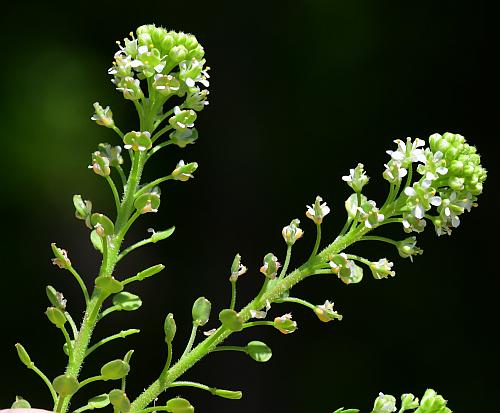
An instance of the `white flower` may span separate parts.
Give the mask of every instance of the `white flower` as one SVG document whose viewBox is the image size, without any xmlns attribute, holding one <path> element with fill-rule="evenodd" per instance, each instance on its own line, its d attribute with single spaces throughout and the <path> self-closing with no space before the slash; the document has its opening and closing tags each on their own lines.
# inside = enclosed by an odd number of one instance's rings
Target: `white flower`
<svg viewBox="0 0 500 413">
<path fill-rule="evenodd" d="M 411 138 L 408 137 L 406 143 L 399 139 L 396 139 L 394 142 L 398 145 L 398 149 L 395 151 L 390 150 L 386 151 L 391 157 L 394 160 L 401 163 L 401 165 L 405 167 L 409 166 L 413 162 L 419 162 L 424 163 L 426 162 L 426 158 L 424 150 L 419 148 L 425 145 L 425 141 L 417 138 L 412 142 Z"/>
<path fill-rule="evenodd" d="M 267 314 L 271 307 L 269 300 L 266 300 L 266 308 L 267 309 L 258 311 L 259 310 L 250 310 L 250 313 L 252 318 L 263 319 L 267 316 Z"/>
<path fill-rule="evenodd" d="M 395 276 L 395 272 L 390 269 L 393 267 L 393 263 L 388 261 L 386 258 L 381 258 L 383 259 L 380 259 L 376 262 L 372 262 L 369 266 L 375 279 L 378 279 L 387 278 L 387 276 Z"/>
<path fill-rule="evenodd" d="M 315 313 L 321 322 L 329 322 L 335 319 L 342 320 L 342 315 L 338 314 L 338 312 L 333 310 L 334 303 L 327 300 L 326 300 L 324 304 L 316 306 L 314 310 Z"/>
<path fill-rule="evenodd" d="M 362 188 L 368 183 L 369 177 L 365 173 L 363 164 L 359 163 L 354 169 L 350 169 L 350 175 L 342 176 L 342 180 L 346 182 L 357 193 L 361 192 Z"/>
<path fill-rule="evenodd" d="M 326 203 L 320 203 L 323 201 L 321 197 L 317 195 L 315 202 L 312 206 L 307 206 L 306 216 L 312 220 L 317 224 L 321 224 L 325 216 L 330 212 L 330 208 L 328 207 Z"/>
<path fill-rule="evenodd" d="M 396 184 L 400 183 L 403 177 L 407 176 L 407 169 L 402 167 L 400 163 L 391 159 L 388 163 L 383 165 L 387 168 L 383 173 L 383 177 L 391 183 Z"/>
</svg>

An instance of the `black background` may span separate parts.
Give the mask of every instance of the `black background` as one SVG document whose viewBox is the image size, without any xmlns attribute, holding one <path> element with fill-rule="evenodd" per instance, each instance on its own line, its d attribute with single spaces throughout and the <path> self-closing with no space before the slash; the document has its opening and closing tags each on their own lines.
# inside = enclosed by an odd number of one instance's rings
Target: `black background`
<svg viewBox="0 0 500 413">
<path fill-rule="evenodd" d="M 184 150 L 173 148 L 156 157 L 145 174 L 150 180 L 170 172 L 179 159 L 200 162 L 194 181 L 164 185 L 160 213 L 140 220 L 129 240 L 144 238 L 146 228 L 163 229 L 176 224 L 177 230 L 171 239 L 134 253 L 117 270 L 118 278 L 162 261 L 166 272 L 130 289 L 141 296 L 145 305 L 136 313 L 116 313 L 96 328 L 95 337 L 102 337 L 126 328 L 140 327 L 143 333 L 107 346 L 87 361 L 81 377 L 95 375 L 103 363 L 135 348 L 127 393 L 133 398 L 160 373 L 165 357 L 162 323 L 166 313 L 174 312 L 178 327 L 176 354 L 180 354 L 189 334 L 191 302 L 202 294 L 212 300 L 214 315 L 228 304 L 230 288 L 227 279 L 232 256 L 238 251 L 251 271 L 239 282 L 239 303 L 243 305 L 254 295 L 263 277 L 257 271 L 266 252 L 284 256 L 281 227 L 300 216 L 306 236 L 296 247 L 292 265 L 303 263 L 314 241 L 314 226 L 304 217 L 305 207 L 320 193 L 333 210 L 324 224 L 324 241 L 331 241 L 344 223 L 343 202 L 350 192 L 340 178 L 361 161 L 371 177 L 367 195 L 382 203 L 387 186 L 381 175 L 393 138 L 426 137 L 435 132 L 459 132 L 477 147 L 490 174 L 478 207 L 464 217 L 454 235 L 437 238 L 430 227 L 418 240 L 425 253 L 411 264 L 385 245 L 363 245 L 352 250 L 373 260 L 386 256 L 395 262 L 396 278 L 377 282 L 367 275 L 359 285 L 345 286 L 334 277 L 323 276 L 305 281 L 293 293 L 316 303 L 331 299 L 345 320 L 325 325 L 303 308 L 274 307 L 273 315 L 292 310 L 300 330 L 287 336 L 262 328 L 235 335 L 230 344 L 244 344 L 251 339 L 265 340 L 275 351 L 270 363 L 258 364 L 240 354 L 214 354 L 196 365 L 184 378 L 220 387 L 245 391 L 241 401 L 223 400 L 198 391 L 176 389 L 160 397 L 159 404 L 178 394 L 188 397 L 200 412 L 330 412 L 343 405 L 368 411 L 378 392 L 421 394 L 429 386 L 444 394 L 455 412 L 493 411 L 498 381 L 493 367 L 499 349 L 492 335 L 498 327 L 496 276 L 497 229 L 498 75 L 495 15 L 486 1 L 315 1 L 279 2 L 162 2 L 65 4 L 17 2 L 2 10 L 3 65 L 1 110 L 2 174 L 2 285 L 1 348 L 2 382 L 0 406 L 9 407 L 16 394 L 26 397 L 34 407 L 51 408 L 49 394 L 40 379 L 18 362 L 13 345 L 22 341 L 35 363 L 51 377 L 63 372 L 62 336 L 44 319 L 46 283 L 64 291 L 75 319 L 84 311 L 74 279 L 50 264 L 50 241 L 69 249 L 71 259 L 90 285 L 99 258 L 90 245 L 83 224 L 73 219 L 71 196 L 76 192 L 92 200 L 97 210 L 111 214 L 113 201 L 104 182 L 87 170 L 91 152 L 102 140 L 118 144 L 113 133 L 90 122 L 93 101 L 112 106 L 116 121 L 124 130 L 136 128 L 132 106 L 115 92 L 106 73 L 117 45 L 113 43 L 141 24 L 153 22 L 164 27 L 194 33 L 206 49 L 206 59 L 212 68 L 210 104 L 197 121 L 200 141 Z M 76 408 L 89 397 L 113 388 L 110 382 L 102 388 L 94 384 L 74 400 Z M 399 227 L 393 229 L 395 239 L 405 236 Z"/>
</svg>

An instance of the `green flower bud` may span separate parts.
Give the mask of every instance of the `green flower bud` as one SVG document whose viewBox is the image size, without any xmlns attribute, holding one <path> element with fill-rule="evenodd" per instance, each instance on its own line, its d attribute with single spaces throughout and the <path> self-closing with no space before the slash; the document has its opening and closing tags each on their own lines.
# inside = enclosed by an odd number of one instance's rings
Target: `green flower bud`
<svg viewBox="0 0 500 413">
<path fill-rule="evenodd" d="M 172 313 L 169 313 L 166 317 L 164 324 L 165 339 L 166 343 L 171 344 L 175 336 L 176 332 L 176 324 Z"/>
<path fill-rule="evenodd" d="M 314 310 L 315 313 L 319 319 L 321 321 L 326 323 L 336 319 L 341 320 L 343 319 L 342 315 L 338 314 L 338 312 L 333 310 L 334 303 L 327 300 L 326 300 L 324 304 L 316 306 Z"/>
<path fill-rule="evenodd" d="M 281 266 L 281 264 L 277 261 L 277 257 L 272 254 L 273 253 L 268 253 L 264 258 L 263 262 L 263 266 L 260 268 L 260 272 L 264 274 L 267 278 L 273 279 L 276 278 L 278 270 Z"/>
<path fill-rule="evenodd" d="M 204 297 L 200 297 L 193 303 L 192 311 L 193 325 L 198 326 L 204 326 L 208 321 L 210 316 L 211 308 L 211 302 Z"/>
<path fill-rule="evenodd" d="M 108 105 L 104 110 L 102 106 L 97 102 L 93 104 L 95 110 L 95 114 L 90 119 L 94 121 L 99 125 L 104 126 L 108 128 L 112 128 L 115 126 L 114 124 L 112 112 Z"/>
<path fill-rule="evenodd" d="M 396 411 L 396 400 L 393 396 L 389 395 L 384 395 L 383 393 L 379 393 L 379 395 L 375 401 L 374 406 L 372 413 L 392 413 Z"/>
<path fill-rule="evenodd" d="M 139 79 L 135 79 L 130 76 L 126 76 L 117 83 L 117 90 L 123 93 L 124 98 L 133 101 L 138 100 L 144 97 L 144 95 L 140 87 L 140 83 Z"/>
<path fill-rule="evenodd" d="M 130 369 L 129 364 L 120 359 L 116 359 L 105 364 L 101 369 L 101 375 L 103 380 L 117 380 L 121 379 L 127 375 Z"/>
<path fill-rule="evenodd" d="M 212 389 L 211 392 L 213 395 L 228 399 L 237 400 L 242 398 L 242 392 L 240 391 L 232 391 L 220 389 Z"/>
<path fill-rule="evenodd" d="M 52 263 L 62 269 L 66 269 L 71 266 L 71 262 L 68 257 L 67 255 L 67 251 L 63 249 L 58 248 L 55 243 L 52 243 L 51 246 L 53 252 L 55 256 L 56 257 L 52 259 Z"/>
<path fill-rule="evenodd" d="M 12 404 L 11 409 L 30 409 L 31 407 L 30 403 L 26 400 L 19 396 L 16 396 L 16 401 Z"/>
<path fill-rule="evenodd" d="M 52 305 L 53 306 L 63 311 L 65 310 L 67 301 L 64 297 L 63 294 L 57 291 L 51 286 L 50 285 L 46 287 L 46 294 L 49 300 Z"/>
<path fill-rule="evenodd" d="M 198 45 L 197 47 L 191 50 L 188 54 L 186 58 L 189 59 L 194 58 L 198 60 L 201 60 L 205 54 L 204 49 L 201 45 Z"/>
<path fill-rule="evenodd" d="M 419 407 L 419 400 L 412 394 L 403 394 L 401 397 L 401 409 L 399 409 L 403 412 L 407 410 L 414 409 L 418 407 Z"/>
<path fill-rule="evenodd" d="M 130 407 L 131 403 L 123 390 L 115 389 L 109 393 L 109 400 L 112 405 L 116 411 L 123 413 L 127 413 L 130 411 Z"/>
<path fill-rule="evenodd" d="M 79 387 L 79 383 L 77 379 L 70 375 L 60 375 L 53 380 L 52 384 L 54 389 L 59 395 L 63 397 L 67 396 L 72 395 L 77 391 Z"/>
<path fill-rule="evenodd" d="M 166 35 L 165 35 L 162 41 L 160 46 L 160 50 L 161 50 L 163 55 L 168 55 L 170 51 L 174 44 L 174 40 L 172 36 L 173 35 L 168 34 Z"/>
<path fill-rule="evenodd" d="M 240 276 L 247 272 L 247 268 L 243 265 L 241 263 L 241 256 L 238 254 L 236 254 L 231 267 L 231 273 L 230 278 L 229 278 L 231 282 L 236 282 Z"/>
<path fill-rule="evenodd" d="M 92 164 L 88 168 L 93 170 L 96 174 L 104 177 L 110 175 L 110 162 L 108 158 L 103 155 L 100 151 L 95 151 L 92 155 Z"/>
<path fill-rule="evenodd" d="M 289 313 L 280 317 L 276 317 L 274 320 L 274 327 L 282 333 L 285 334 L 293 333 L 297 328 L 297 324 L 296 322 L 292 320 L 292 315 Z"/>
<path fill-rule="evenodd" d="M 179 90 L 181 85 L 178 79 L 171 75 L 165 75 L 157 74 L 153 83 L 153 87 L 163 96 L 168 96 L 172 94 L 176 94 Z"/>
<path fill-rule="evenodd" d="M 178 130 L 177 129 L 170 133 L 169 137 L 172 142 L 181 148 L 185 147 L 189 144 L 193 144 L 198 138 L 198 133 L 195 127 L 190 129 Z"/>
<path fill-rule="evenodd" d="M 293 219 L 289 225 L 284 227 L 282 231 L 282 235 L 286 243 L 291 246 L 292 245 L 299 239 L 303 236 L 303 230 L 298 227 L 300 223 L 300 219 Z"/>
<path fill-rule="evenodd" d="M 162 264 L 158 264 L 156 265 L 148 268 L 142 271 L 137 274 L 137 278 L 141 281 L 146 278 L 150 277 L 158 273 L 164 269 L 166 267 Z"/>
<path fill-rule="evenodd" d="M 361 193 L 362 189 L 369 181 L 369 177 L 365 175 L 364 165 L 360 163 L 354 169 L 350 169 L 350 174 L 342 177 L 342 180 L 346 182 L 356 193 Z"/>
<path fill-rule="evenodd" d="M 229 309 L 223 309 L 219 314 L 219 319 L 224 327 L 228 328 L 229 330 L 234 332 L 243 330 L 243 321 L 237 312 L 233 310 Z"/>
<path fill-rule="evenodd" d="M 181 45 L 177 45 L 172 47 L 168 55 L 169 62 L 170 61 L 174 63 L 178 63 L 186 59 L 188 52 L 188 51 L 185 46 Z"/>
<path fill-rule="evenodd" d="M 34 365 L 25 349 L 20 343 L 16 343 L 15 345 L 17 352 L 18 356 L 22 363 L 26 365 L 26 367 L 30 368 L 31 369 Z"/>
<path fill-rule="evenodd" d="M 109 397 L 108 394 L 101 394 L 90 399 L 87 404 L 88 404 L 90 410 L 103 408 L 109 405 L 110 403 Z"/>
<path fill-rule="evenodd" d="M 81 195 L 73 195 L 73 203 L 75 207 L 75 216 L 77 219 L 84 220 L 87 227 L 91 229 L 93 228 L 90 222 L 90 218 L 92 209 L 92 205 L 91 201 L 82 199 Z"/>
<path fill-rule="evenodd" d="M 160 191 L 158 187 L 155 187 L 151 192 L 145 193 L 137 197 L 134 203 L 134 207 L 142 214 L 153 212 L 157 212 L 160 204 Z"/>
<path fill-rule="evenodd" d="M 91 215 L 91 223 L 100 237 L 104 237 L 113 235 L 114 231 L 114 225 L 112 221 L 106 216 L 100 213 L 95 213 Z"/>
<path fill-rule="evenodd" d="M 438 394 L 432 389 L 427 389 L 422 398 L 420 403 L 420 407 L 414 413 L 451 413 L 450 409 L 446 407 L 447 402 L 442 396 Z"/>
<path fill-rule="evenodd" d="M 264 343 L 260 341 L 252 341 L 247 344 L 246 350 L 247 354 L 253 359 L 258 362 L 266 362 L 270 360 L 272 356 L 272 352 L 271 348 Z"/>
<path fill-rule="evenodd" d="M 150 133 L 146 131 L 142 132 L 136 131 L 132 131 L 125 134 L 123 139 L 125 146 L 124 144 L 125 149 L 131 149 L 136 152 L 138 151 L 140 152 L 148 150 L 152 147 L 151 137 Z"/>
<path fill-rule="evenodd" d="M 45 313 L 48 319 L 55 325 L 59 328 L 63 328 L 63 327 L 67 320 L 66 317 L 63 312 L 59 309 L 55 307 L 48 307 Z"/>
<path fill-rule="evenodd" d="M 95 286 L 108 294 L 115 294 L 123 290 L 123 286 L 122 283 L 115 279 L 114 277 L 110 276 L 100 276 L 95 279 Z"/>
<path fill-rule="evenodd" d="M 182 159 L 177 165 L 173 172 L 172 171 L 171 176 L 176 180 L 182 181 L 184 182 L 188 180 L 193 177 L 192 173 L 198 168 L 198 163 L 194 162 L 187 164 L 186 165 Z"/>
<path fill-rule="evenodd" d="M 155 229 L 149 228 L 148 231 L 152 233 L 150 240 L 154 243 L 165 239 L 171 236 L 175 230 L 175 227 L 172 227 L 168 229 L 163 231 L 159 231 L 157 232 L 153 230 Z"/>
<path fill-rule="evenodd" d="M 98 146 L 100 151 L 109 161 L 109 165 L 113 167 L 117 167 L 124 163 L 123 157 L 121 155 L 122 148 L 119 146 L 112 146 L 106 143 L 100 143 Z"/>
<path fill-rule="evenodd" d="M 136 310 L 141 307 L 142 301 L 139 296 L 128 292 L 121 292 L 114 295 L 112 301 L 114 306 L 118 307 L 120 311 L 121 310 L 128 311 L 132 311 Z"/>
<path fill-rule="evenodd" d="M 325 216 L 330 212 L 330 208 L 328 207 L 326 203 L 322 203 L 323 199 L 319 196 L 317 196 L 315 202 L 312 206 L 307 206 L 306 216 L 312 220 L 317 224 L 321 224 Z"/>
<path fill-rule="evenodd" d="M 398 250 L 399 255 L 404 258 L 408 258 L 408 256 L 412 262 L 414 256 L 421 255 L 424 251 L 416 246 L 416 238 L 417 237 L 413 236 L 397 242 L 396 246 Z"/>
<path fill-rule="evenodd" d="M 171 399 L 167 402 L 166 407 L 167 412 L 174 413 L 193 413 L 194 411 L 194 407 L 190 404 L 188 400 L 178 397 Z"/>
<path fill-rule="evenodd" d="M 329 264 L 331 268 L 333 273 L 337 274 L 338 276 L 345 284 L 358 283 L 362 280 L 363 275 L 363 271 L 361 267 L 357 266 L 353 261 L 348 259 L 346 253 L 342 253 L 334 255 L 330 258 Z"/>
<path fill-rule="evenodd" d="M 395 272 L 390 269 L 393 267 L 393 263 L 388 261 L 386 258 L 382 258 L 376 262 L 372 262 L 368 265 L 371 270 L 374 278 L 377 279 L 387 278 L 390 274 L 390 276 L 395 276 Z"/>
<path fill-rule="evenodd" d="M 180 110 L 179 106 L 175 106 L 174 111 L 174 115 L 168 119 L 171 126 L 175 129 L 180 131 L 184 131 L 189 128 L 192 128 L 197 117 L 196 111 L 192 110 Z"/>
<path fill-rule="evenodd" d="M 200 91 L 198 87 L 192 87 L 187 95 L 184 103 L 184 107 L 188 109 L 192 109 L 198 112 L 204 109 L 209 103 L 208 99 L 209 91 L 205 89 Z"/>
</svg>

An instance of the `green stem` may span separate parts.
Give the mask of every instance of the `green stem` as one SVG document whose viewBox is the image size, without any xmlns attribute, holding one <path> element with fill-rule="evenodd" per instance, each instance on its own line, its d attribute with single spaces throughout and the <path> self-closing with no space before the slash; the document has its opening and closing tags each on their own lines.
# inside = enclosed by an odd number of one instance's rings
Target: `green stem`
<svg viewBox="0 0 500 413">
<path fill-rule="evenodd" d="M 388 243 L 393 245 L 397 245 L 397 242 L 389 238 L 384 237 L 380 236 L 364 236 L 357 241 L 379 241 Z"/>
<path fill-rule="evenodd" d="M 191 332 L 191 334 L 185 349 L 181 357 L 183 357 L 191 351 L 193 344 L 195 340 L 198 327 L 197 325 L 193 325 Z"/>
<path fill-rule="evenodd" d="M 246 353 L 248 352 L 246 347 L 238 346 L 219 346 L 210 351 L 212 352 L 227 351 L 237 351 Z"/>
<path fill-rule="evenodd" d="M 151 139 L 152 144 L 153 143 L 163 135 L 170 130 L 174 128 L 170 125 L 166 125 L 166 126 L 157 132 L 156 132 Z"/>
<path fill-rule="evenodd" d="M 148 161 L 149 159 L 149 158 L 157 152 L 164 147 L 165 147 L 175 143 L 169 140 L 155 146 L 151 149 L 147 157 Z"/>
<path fill-rule="evenodd" d="M 67 268 L 77 281 L 83 293 L 85 300 L 87 306 L 90 300 L 87 288 L 81 277 L 75 269 L 70 265 Z"/>
<path fill-rule="evenodd" d="M 274 322 L 270 321 L 253 321 L 255 322 L 250 322 L 243 324 L 243 329 L 259 326 L 273 326 L 274 328 Z"/>
<path fill-rule="evenodd" d="M 127 182 L 127 180 L 125 174 L 121 165 L 116 165 L 115 169 L 116 168 L 119 174 L 122 184 L 123 188 L 124 188 Z"/>
<path fill-rule="evenodd" d="M 168 180 L 173 179 L 171 175 L 167 175 L 169 176 L 162 177 L 155 180 L 150 183 L 149 183 L 143 187 L 138 191 L 136 193 L 134 196 L 136 198 L 155 186 L 156 186 L 163 182 Z"/>
<path fill-rule="evenodd" d="M 99 376 L 94 376 L 86 379 L 80 382 L 79 385 L 78 390 L 79 390 L 83 387 L 88 384 L 96 381 L 103 380 L 103 378 L 100 374 Z"/>
<path fill-rule="evenodd" d="M 350 259 L 360 262 L 369 266 L 371 263 L 372 262 L 362 257 L 355 255 L 351 254 L 347 254 L 347 258 Z"/>
<path fill-rule="evenodd" d="M 340 233 L 339 232 L 339 236 L 343 236 L 348 230 L 352 222 L 352 219 L 348 217 Z"/>
<path fill-rule="evenodd" d="M 314 269 L 316 265 L 326 260 L 329 255 L 338 253 L 361 238 L 371 229 L 362 226 L 349 232 L 344 236 L 335 238 L 335 241 L 322 250 L 311 262 L 308 262 L 292 272 L 286 277 L 273 284 L 272 288 L 266 289 L 262 293 L 239 312 L 239 316 L 244 323 L 251 318 L 251 311 L 257 311 L 265 307 L 267 301 L 273 302 L 291 288 L 298 283 L 309 276 L 317 272 Z M 164 369 L 158 378 L 140 395 L 132 402 L 130 412 L 134 413 L 138 412 L 146 407 L 178 378 L 196 363 L 209 353 L 215 351 L 222 351 L 223 347 L 216 350 L 219 345 L 233 333 L 230 330 L 221 325 L 215 333 L 205 339 L 167 370 Z M 241 349 L 231 348 L 231 350 L 246 351 Z"/>
<path fill-rule="evenodd" d="M 117 262 L 124 258 L 127 254 L 136 249 L 144 245 L 146 245 L 153 242 L 150 238 L 138 242 L 128 247 L 122 252 L 118 255 Z"/>
<path fill-rule="evenodd" d="M 284 302 L 290 303 L 294 303 L 302 305 L 313 310 L 313 312 L 316 308 L 316 306 L 305 300 L 299 298 L 291 297 L 280 299 L 275 301 L 278 303 L 286 303 Z"/>
<path fill-rule="evenodd" d="M 172 343 L 171 342 L 167 342 L 167 360 L 165 364 L 164 371 L 168 371 L 168 370 L 170 367 L 172 361 L 173 353 Z"/>
<path fill-rule="evenodd" d="M 63 409 L 65 402 L 68 398 L 67 396 L 61 396 L 63 397 L 59 397 L 56 408 L 55 407 L 55 412 L 61 412 Z"/>
<path fill-rule="evenodd" d="M 140 333 L 140 329 L 129 329 L 127 330 L 123 330 L 111 336 L 105 338 L 101 340 L 95 344 L 86 351 L 85 357 L 86 357 L 98 348 L 103 345 L 115 339 L 120 338 L 124 338 L 132 334 Z"/>
<path fill-rule="evenodd" d="M 74 339 L 76 340 L 78 333 L 78 331 L 75 323 L 69 312 L 65 311 L 64 314 L 69 323 L 72 330 L 73 336 Z"/>
<path fill-rule="evenodd" d="M 124 135 L 120 129 L 116 126 L 113 126 L 112 129 L 119 135 L 122 140 L 124 136 Z"/>
<path fill-rule="evenodd" d="M 115 311 L 120 310 L 120 307 L 115 305 L 108 308 L 101 312 L 100 316 L 99 317 L 99 321 L 107 315 Z"/>
<path fill-rule="evenodd" d="M 236 302 L 236 284 L 237 280 L 232 280 L 230 281 L 231 285 L 231 300 L 229 309 L 234 310 Z"/>
<path fill-rule="evenodd" d="M 291 255 L 292 245 L 288 245 L 287 248 L 286 256 L 285 261 L 280 274 L 278 278 L 280 280 L 285 277 L 290 263 Z"/>
<path fill-rule="evenodd" d="M 310 256 L 308 261 L 309 261 L 315 257 L 319 249 L 320 244 L 321 240 L 321 224 L 316 224 L 317 232 L 316 241 L 312 252 Z"/>
<path fill-rule="evenodd" d="M 47 386 L 52 396 L 54 405 L 56 405 L 58 399 L 57 394 L 50 381 L 45 374 L 32 363 L 32 364 L 29 368 L 35 372 L 44 382 Z"/>
<path fill-rule="evenodd" d="M 63 334 L 67 345 L 68 351 L 68 356 L 70 361 L 73 360 L 73 345 L 72 345 L 70 337 L 64 325 L 60 327 L 60 328 Z"/>
<path fill-rule="evenodd" d="M 129 229 L 135 221 L 141 214 L 141 212 L 137 210 L 127 222 L 124 228 L 122 228 L 122 229 L 118 235 L 118 237 L 121 241 L 122 240 L 128 231 Z"/>
<path fill-rule="evenodd" d="M 112 191 L 115 203 L 117 213 L 119 212 L 120 208 L 120 201 L 118 193 L 116 186 L 110 176 L 105 176 L 105 177 Z"/>
</svg>

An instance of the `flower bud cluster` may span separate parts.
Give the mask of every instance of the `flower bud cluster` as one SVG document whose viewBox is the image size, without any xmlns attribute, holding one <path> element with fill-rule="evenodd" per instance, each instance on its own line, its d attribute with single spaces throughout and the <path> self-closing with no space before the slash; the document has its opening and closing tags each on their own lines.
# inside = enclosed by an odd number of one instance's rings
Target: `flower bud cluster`
<svg viewBox="0 0 500 413">
<path fill-rule="evenodd" d="M 154 90 L 166 98 L 173 94 L 182 97 L 186 96 L 186 108 L 201 111 L 208 103 L 207 99 L 208 91 L 199 88 L 209 86 L 209 76 L 207 72 L 209 68 L 205 66 L 204 50 L 194 35 L 172 31 L 153 25 L 143 25 L 138 28 L 135 35 L 130 32 L 130 38 L 125 38 L 123 44 L 118 41 L 119 49 L 114 58 L 113 66 L 108 70 L 118 91 L 122 92 L 126 99 L 138 100 L 144 97 L 140 84 L 141 80 L 151 78 Z"/>
<path fill-rule="evenodd" d="M 458 134 L 446 133 L 442 135 L 434 133 L 429 139 L 429 147 L 424 148 L 425 142 L 417 138 L 413 141 L 409 137 L 406 142 L 396 140 L 398 147 L 396 151 L 386 151 L 391 157 L 382 176 L 394 185 L 401 183 L 402 177 L 406 176 L 413 163 L 418 163 L 416 170 L 422 177 L 410 186 L 405 188 L 400 211 L 403 217 L 402 221 L 405 232 L 422 232 L 426 224 L 424 217 L 432 220 L 438 235 L 451 233 L 452 228 L 456 228 L 460 223 L 459 215 L 471 209 L 481 192 L 487 175 L 486 170 L 480 165 L 480 157 L 477 153 L 475 148 L 467 144 L 464 137 Z M 432 206 L 436 207 L 437 215 L 429 215 Z"/>
</svg>

